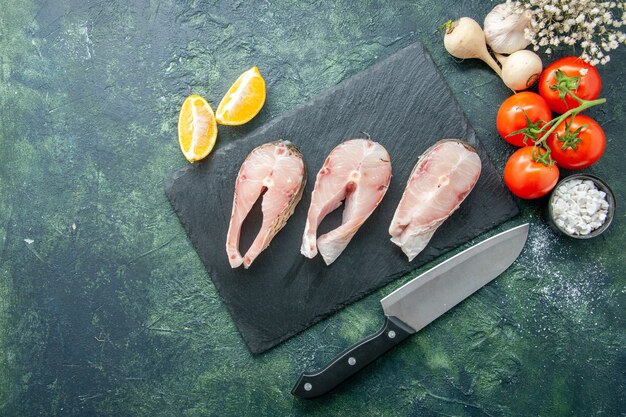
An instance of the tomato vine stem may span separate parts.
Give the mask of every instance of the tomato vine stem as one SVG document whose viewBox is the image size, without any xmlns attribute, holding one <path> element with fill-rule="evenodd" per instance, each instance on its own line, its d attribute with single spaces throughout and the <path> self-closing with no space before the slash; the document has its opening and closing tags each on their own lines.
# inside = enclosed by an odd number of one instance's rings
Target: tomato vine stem
<svg viewBox="0 0 626 417">
<path fill-rule="evenodd" d="M 594 100 L 583 100 L 579 98 L 572 94 L 578 100 L 581 102 L 581 105 L 575 108 L 571 109 L 559 116 L 546 123 L 541 130 L 543 131 L 546 126 L 551 126 L 549 130 L 545 131 L 542 137 L 535 142 L 538 145 L 545 145 L 546 140 L 549 135 L 554 132 L 558 125 L 562 123 L 566 119 L 571 116 L 575 116 L 581 112 L 591 107 L 601 104 L 606 103 L 606 99 L 602 98 Z"/>
<path fill-rule="evenodd" d="M 571 116 L 572 118 L 581 112 L 589 108 L 606 102 L 606 99 L 602 98 L 594 100 L 585 100 L 578 97 L 570 91 L 565 92 L 581 104 L 580 105 L 567 111 L 561 115 L 548 121 L 540 120 L 536 122 L 532 122 L 524 110 L 524 115 L 526 119 L 527 127 L 511 132 L 508 136 L 519 134 L 524 134 L 524 143 L 530 139 L 537 148 L 541 147 L 545 152 L 541 153 L 537 150 L 532 155 L 534 161 L 539 162 L 545 165 L 550 165 L 554 163 L 550 157 L 551 149 L 547 146 L 546 142 L 548 138 L 556 129 L 561 123 Z M 573 145 L 579 142 L 575 140 L 578 132 L 573 132 L 575 135 L 568 140 L 568 146 Z M 566 132 L 569 132 L 569 123 L 566 127 Z"/>
</svg>

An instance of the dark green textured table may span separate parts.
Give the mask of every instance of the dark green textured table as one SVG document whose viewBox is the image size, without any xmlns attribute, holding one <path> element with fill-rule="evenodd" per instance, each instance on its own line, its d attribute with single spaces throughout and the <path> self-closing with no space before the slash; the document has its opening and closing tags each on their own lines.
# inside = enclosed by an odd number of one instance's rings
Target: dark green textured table
<svg viewBox="0 0 626 417">
<path fill-rule="evenodd" d="M 588 171 L 606 179 L 616 193 L 618 208 L 614 224 L 603 237 L 584 243 L 557 236 L 545 225 L 545 200 L 521 202 L 522 216 L 497 230 L 527 221 L 531 223 L 530 241 L 518 262 L 501 277 L 326 398 L 312 402 L 299 401 L 288 393 L 300 370 L 319 366 L 382 323 L 378 299 L 420 271 L 405 277 L 258 357 L 249 354 L 163 193 L 165 177 L 186 164 L 178 149 L 175 126 L 181 100 L 190 93 L 202 94 L 215 104 L 240 72 L 258 64 L 269 86 L 268 102 L 259 116 L 248 125 L 220 130 L 219 146 L 235 145 L 238 138 L 285 111 L 416 40 L 425 43 L 500 171 L 512 149 L 498 137 L 493 124 L 498 104 L 510 93 L 482 62 L 456 62 L 445 53 L 437 27 L 447 19 L 467 15 L 481 20 L 493 3 L 443 1 L 339 2 L 301 1 L 139 1 L 25 0 L 0 6 L 0 200 L 0 416 L 239 416 L 243 415 L 520 416 L 614 416 L 626 414 L 625 345 L 626 246 L 624 145 L 624 49 L 613 52 L 611 64 L 601 68 L 608 105 L 587 112 L 604 126 L 608 139 L 606 155 Z"/>
</svg>

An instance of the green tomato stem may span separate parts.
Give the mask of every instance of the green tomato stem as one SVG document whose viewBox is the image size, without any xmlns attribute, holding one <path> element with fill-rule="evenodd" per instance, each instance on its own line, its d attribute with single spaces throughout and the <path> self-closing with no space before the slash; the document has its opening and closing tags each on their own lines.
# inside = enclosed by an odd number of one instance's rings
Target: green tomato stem
<svg viewBox="0 0 626 417">
<path fill-rule="evenodd" d="M 573 94 L 571 90 L 567 90 L 566 94 L 568 95 L 580 103 L 582 104 L 586 101 Z"/>
<path fill-rule="evenodd" d="M 570 92 L 569 94 L 574 98 L 582 104 L 575 108 L 569 110 L 558 117 L 553 119 L 545 124 L 542 129 L 543 130 L 547 126 L 551 126 L 536 143 L 536 145 L 541 145 L 544 149 L 548 150 L 546 143 L 547 139 L 561 123 L 569 117 L 572 116 L 572 117 L 589 108 L 606 102 L 606 99 L 602 98 L 594 100 L 584 100 L 577 97 L 577 96 Z"/>
</svg>

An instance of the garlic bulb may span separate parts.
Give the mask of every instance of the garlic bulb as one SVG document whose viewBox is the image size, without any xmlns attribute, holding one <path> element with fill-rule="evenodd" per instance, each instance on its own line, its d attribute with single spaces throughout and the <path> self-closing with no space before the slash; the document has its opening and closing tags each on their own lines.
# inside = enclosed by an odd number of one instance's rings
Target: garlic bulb
<svg viewBox="0 0 626 417">
<path fill-rule="evenodd" d="M 507 1 L 507 2 L 495 6 L 489 14 L 485 17 L 484 24 L 484 30 L 486 41 L 494 52 L 504 54 L 510 54 L 525 48 L 530 42 L 525 37 L 525 28 L 530 29 L 530 19 L 527 11 L 516 10 L 514 5 Z"/>
<path fill-rule="evenodd" d="M 496 57 L 502 65 L 502 73 L 501 77 L 504 83 L 511 89 L 517 91 L 524 90 L 528 88 L 538 80 L 542 71 L 542 62 L 539 56 L 534 52 L 527 50 L 521 50 L 511 54 L 507 57 L 497 54 Z"/>
</svg>

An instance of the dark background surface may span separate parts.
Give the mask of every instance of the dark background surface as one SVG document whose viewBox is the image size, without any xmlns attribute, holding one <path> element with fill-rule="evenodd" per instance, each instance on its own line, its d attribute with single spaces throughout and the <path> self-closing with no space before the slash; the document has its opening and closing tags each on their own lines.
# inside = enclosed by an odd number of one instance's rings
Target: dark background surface
<svg viewBox="0 0 626 417">
<path fill-rule="evenodd" d="M 347 305 L 448 251 L 510 219 L 520 212 L 517 206 L 428 53 L 421 44 L 415 43 L 275 119 L 238 141 L 236 146 L 217 152 L 208 160 L 176 172 L 167 182 L 166 192 L 218 291 L 252 353 L 265 351 Z M 360 229 L 338 259 L 327 267 L 319 255 L 311 261 L 301 255 L 300 245 L 317 173 L 335 146 L 347 139 L 364 137 L 365 132 L 382 145 L 390 155 L 393 175 L 384 199 Z M 284 228 L 249 269 L 231 268 L 225 249 L 228 221 L 231 215 L 234 185 L 241 163 L 253 148 L 278 139 L 291 140 L 303 154 L 309 177 L 302 200 Z M 425 151 L 443 138 L 463 139 L 474 146 L 482 162 L 481 174 L 477 184 L 458 210 L 439 228 L 425 249 L 410 263 L 399 248 L 389 241 L 389 226 L 417 160 Z M 242 228 L 241 253 L 245 251 L 258 232 L 262 217 L 260 210 L 252 210 Z M 340 225 L 343 206 L 321 223 L 318 237 Z"/>
<path fill-rule="evenodd" d="M 267 81 L 270 96 L 260 115 L 248 125 L 220 130 L 218 149 L 235 145 L 239 138 L 287 110 L 419 39 L 426 45 L 499 170 L 513 149 L 497 136 L 494 123 L 497 107 L 511 93 L 481 61 L 457 62 L 445 53 L 437 27 L 448 19 L 466 15 L 481 21 L 494 3 L 445 1 L 337 2 L 295 1 L 140 1 L 4 1 L 0 10 L 0 230 L 2 241 L 0 276 L 0 416 L 155 416 L 256 415 L 515 416 L 624 415 L 626 401 L 624 312 L 626 273 L 624 136 L 624 48 L 611 54 L 612 62 L 601 68 L 607 105 L 587 111 L 604 126 L 608 141 L 606 155 L 588 171 L 605 179 L 615 190 L 618 208 L 615 222 L 603 237 L 587 242 L 569 240 L 553 233 L 545 224 L 545 200 L 521 203 L 522 216 L 502 228 L 524 221 L 532 223 L 529 241 L 518 262 L 498 279 L 331 395 L 313 403 L 297 400 L 288 393 L 302 369 L 319 367 L 341 350 L 383 324 L 377 300 L 425 268 L 396 281 L 257 358 L 250 355 L 162 190 L 167 175 L 187 165 L 177 146 L 176 125 L 179 106 L 186 95 L 198 92 L 215 105 L 236 77 L 251 65 L 258 65 Z"/>
</svg>

